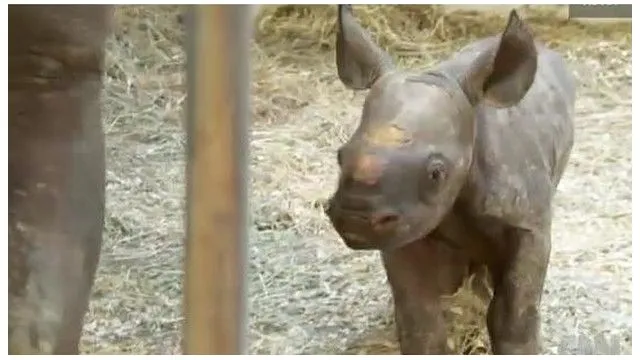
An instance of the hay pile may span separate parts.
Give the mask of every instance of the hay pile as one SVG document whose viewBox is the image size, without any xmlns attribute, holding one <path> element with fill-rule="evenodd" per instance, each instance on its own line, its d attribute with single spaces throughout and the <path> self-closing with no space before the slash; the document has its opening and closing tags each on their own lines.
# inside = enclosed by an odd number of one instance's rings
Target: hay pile
<svg viewBox="0 0 640 360">
<path fill-rule="evenodd" d="M 336 178 L 335 149 L 348 138 L 357 123 L 364 93 L 345 90 L 336 77 L 333 59 L 335 6 L 265 6 L 256 19 L 255 42 L 252 46 L 252 82 L 253 120 L 251 150 L 251 220 L 248 281 L 250 354 L 330 353 L 397 353 L 388 287 L 376 253 L 351 252 L 342 245 L 323 215 L 320 204 L 333 191 Z M 108 163 L 107 236 L 83 342 L 84 352 L 99 353 L 167 354 L 179 352 L 181 317 L 181 286 L 184 195 L 185 136 L 182 125 L 182 112 L 185 98 L 184 31 L 179 6 L 124 6 L 117 9 L 115 35 L 109 40 L 105 111 Z M 574 288 L 588 280 L 572 278 L 566 269 L 573 268 L 599 279 L 606 275 L 607 286 L 624 288 L 630 281 L 630 180 L 625 180 L 630 170 L 630 24 L 586 25 L 568 22 L 545 10 L 527 9 L 522 12 L 538 37 L 564 52 L 581 80 L 575 156 L 558 193 L 557 221 L 553 229 L 559 245 L 555 250 L 544 314 L 560 311 L 564 315 L 546 315 L 545 329 L 549 352 L 558 352 L 563 340 L 557 336 L 575 331 L 568 324 L 556 324 L 561 317 L 569 322 L 595 314 L 593 298 L 575 299 Z M 353 6 L 358 18 L 404 67 L 430 66 L 469 40 L 501 31 L 506 18 L 469 12 L 446 13 L 439 6 L 399 6 Z M 451 321 L 451 347 L 460 353 L 484 353 L 488 351 L 484 326 L 478 315 L 484 312 L 487 304 L 463 291 L 452 300 L 446 315 Z M 588 285 L 602 308 L 627 315 L 626 293 L 630 312 L 630 291 L 622 289 L 616 298 L 598 293 L 597 285 Z M 612 311 L 578 326 L 630 334 L 631 323 L 611 316 Z M 598 252 L 598 261 L 585 262 L 580 258 L 602 248 L 616 248 L 606 254 Z M 594 246 L 584 235 L 568 235 L 576 231 L 607 239 Z M 588 210 L 594 201 L 608 204 L 599 211 Z"/>
</svg>

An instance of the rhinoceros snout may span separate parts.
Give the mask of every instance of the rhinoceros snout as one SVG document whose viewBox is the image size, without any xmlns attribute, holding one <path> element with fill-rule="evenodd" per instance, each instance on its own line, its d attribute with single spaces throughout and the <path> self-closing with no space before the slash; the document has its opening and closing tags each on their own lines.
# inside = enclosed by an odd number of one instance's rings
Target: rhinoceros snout
<svg viewBox="0 0 640 360">
<path fill-rule="evenodd" d="M 325 213 L 330 220 L 334 228 L 348 247 L 355 249 L 366 249 L 381 248 L 387 240 L 394 237 L 398 229 L 402 223 L 402 217 L 400 213 L 392 208 L 377 206 L 369 201 L 365 207 L 358 203 L 359 206 L 355 208 L 348 206 L 352 203 L 341 201 L 333 198 L 328 201 L 325 209 Z"/>
</svg>

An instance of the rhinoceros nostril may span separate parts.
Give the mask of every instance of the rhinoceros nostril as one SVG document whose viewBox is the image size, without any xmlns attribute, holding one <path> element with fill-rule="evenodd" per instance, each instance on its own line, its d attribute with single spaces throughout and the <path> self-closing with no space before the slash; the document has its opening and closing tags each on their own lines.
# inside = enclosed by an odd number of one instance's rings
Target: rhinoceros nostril
<svg viewBox="0 0 640 360">
<path fill-rule="evenodd" d="M 371 223 L 375 231 L 387 231 L 391 230 L 397 226 L 400 218 L 398 214 L 394 212 L 390 211 L 385 211 L 372 215 L 371 219 Z"/>
</svg>

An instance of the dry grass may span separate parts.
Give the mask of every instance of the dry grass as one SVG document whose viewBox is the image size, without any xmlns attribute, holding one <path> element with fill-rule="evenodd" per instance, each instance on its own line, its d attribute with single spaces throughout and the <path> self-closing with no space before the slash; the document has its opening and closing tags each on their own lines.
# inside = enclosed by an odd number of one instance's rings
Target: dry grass
<svg viewBox="0 0 640 360">
<path fill-rule="evenodd" d="M 349 353 L 397 353 L 388 288 L 377 254 L 348 251 L 331 229 L 319 205 L 333 190 L 336 178 L 335 151 L 355 127 L 364 95 L 345 90 L 335 75 L 332 53 L 335 10 L 332 6 L 269 6 L 257 17 L 253 58 L 253 120 L 251 150 L 251 215 L 249 276 L 250 354 Z M 105 112 L 108 152 L 108 211 L 106 241 L 86 327 L 83 350 L 92 353 L 166 354 L 179 352 L 181 317 L 181 285 L 184 195 L 185 136 L 182 126 L 182 107 L 185 99 L 183 35 L 178 6 L 129 6 L 118 8 L 116 33 L 109 41 Z M 554 250 L 545 299 L 544 331 L 548 352 L 578 351 L 561 348 L 575 332 L 618 334 L 625 340 L 623 352 L 630 353 L 631 317 L 631 24 L 590 26 L 570 23 L 541 11 L 527 11 L 527 17 L 538 37 L 561 50 L 572 63 L 580 83 L 576 143 L 571 163 L 558 192 L 554 228 Z M 501 31 L 505 18 L 460 12 L 444 16 L 436 6 L 355 6 L 359 18 L 405 67 L 423 67 L 434 63 L 471 39 Z M 484 305 L 463 291 L 446 314 L 452 319 L 452 346 L 459 352 L 486 353 L 486 333 L 478 316 Z"/>
</svg>

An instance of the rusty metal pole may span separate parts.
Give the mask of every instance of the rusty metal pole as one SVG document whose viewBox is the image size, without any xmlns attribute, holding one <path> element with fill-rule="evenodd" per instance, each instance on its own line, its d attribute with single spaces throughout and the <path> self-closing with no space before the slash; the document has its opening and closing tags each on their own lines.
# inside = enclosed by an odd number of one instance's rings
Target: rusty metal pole
<svg viewBox="0 0 640 360">
<path fill-rule="evenodd" d="M 242 354 L 245 350 L 245 260 L 246 216 L 247 128 L 249 109 L 249 43 L 251 32 L 249 6 L 213 5 L 191 6 L 189 17 L 188 74 L 188 107 L 187 226 L 186 256 L 183 305 L 184 311 L 183 354 Z"/>
</svg>

